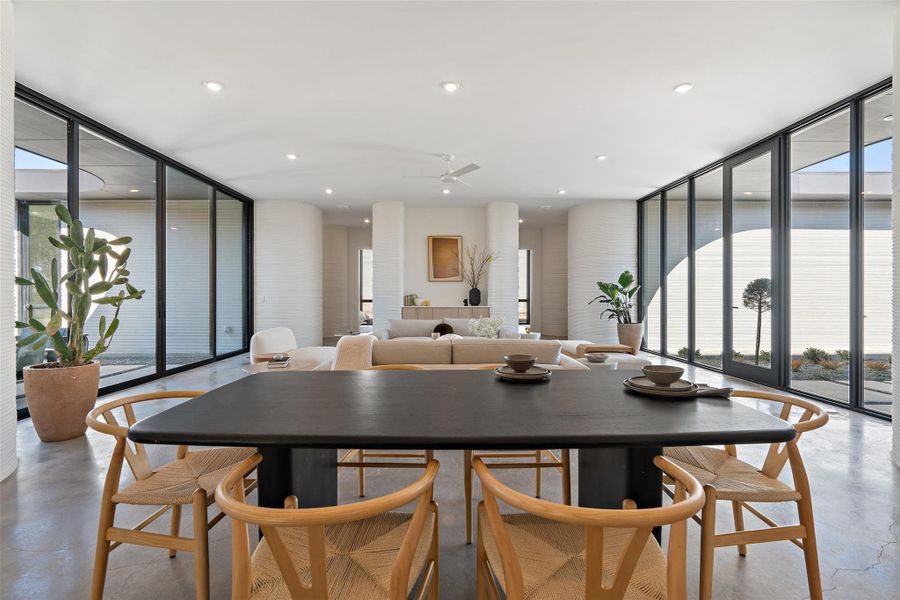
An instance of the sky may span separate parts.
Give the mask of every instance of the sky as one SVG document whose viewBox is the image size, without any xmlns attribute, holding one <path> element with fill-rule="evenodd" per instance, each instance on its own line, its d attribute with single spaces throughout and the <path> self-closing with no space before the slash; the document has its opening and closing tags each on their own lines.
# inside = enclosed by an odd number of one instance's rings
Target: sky
<svg viewBox="0 0 900 600">
<path fill-rule="evenodd" d="M 864 156 L 864 167 L 867 172 L 890 172 L 892 156 L 892 137 L 881 141 L 873 143 L 865 147 Z M 811 165 L 800 170 L 799 172 L 849 172 L 849 153 L 845 153 Z"/>
</svg>

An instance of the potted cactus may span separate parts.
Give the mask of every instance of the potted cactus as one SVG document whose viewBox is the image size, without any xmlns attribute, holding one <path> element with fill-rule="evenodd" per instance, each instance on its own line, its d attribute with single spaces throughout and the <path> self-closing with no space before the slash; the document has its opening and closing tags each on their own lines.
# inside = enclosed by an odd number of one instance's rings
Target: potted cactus
<svg viewBox="0 0 900 600">
<path fill-rule="evenodd" d="M 51 245 L 66 253 L 70 270 L 60 275 L 57 259 L 52 260 L 49 278 L 32 268 L 29 278 L 16 277 L 16 285 L 31 287 L 50 310 L 50 317 L 45 323 L 35 318 L 32 304 L 26 307 L 27 322 L 17 321 L 16 328 L 32 331 L 18 340 L 17 345 L 37 350 L 45 348 L 49 343 L 59 360 L 25 367 L 23 374 L 27 404 L 36 430 L 42 441 L 62 441 L 83 435 L 86 429 L 85 417 L 96 402 L 99 384 L 100 365 L 96 358 L 107 350 L 119 325 L 119 313 L 125 301 L 141 299 L 145 290 L 139 290 L 129 283 L 127 266 L 131 237 L 122 237 L 111 240 L 96 237 L 93 228 L 85 231 L 81 221 L 74 219 L 64 206 L 58 204 L 55 209 L 58 218 L 68 226 L 68 235 L 48 238 Z M 95 338 L 84 329 L 93 305 L 107 305 L 115 308 L 111 319 L 101 316 Z M 60 290 L 64 286 L 69 296 L 68 307 L 61 301 Z"/>
</svg>

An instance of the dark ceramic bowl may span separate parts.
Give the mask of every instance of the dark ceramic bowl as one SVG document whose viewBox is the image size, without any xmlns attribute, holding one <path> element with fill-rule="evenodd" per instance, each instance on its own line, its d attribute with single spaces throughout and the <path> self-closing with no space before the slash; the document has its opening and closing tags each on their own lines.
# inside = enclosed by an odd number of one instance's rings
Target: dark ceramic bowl
<svg viewBox="0 0 900 600">
<path fill-rule="evenodd" d="M 523 373 L 535 365 L 536 359 L 534 356 L 525 354 L 511 354 L 503 357 L 509 367 L 518 373 Z"/>
<path fill-rule="evenodd" d="M 654 383 L 663 386 L 667 386 L 678 381 L 684 373 L 684 369 L 680 367 L 668 365 L 649 365 L 642 368 L 644 375 Z"/>
</svg>

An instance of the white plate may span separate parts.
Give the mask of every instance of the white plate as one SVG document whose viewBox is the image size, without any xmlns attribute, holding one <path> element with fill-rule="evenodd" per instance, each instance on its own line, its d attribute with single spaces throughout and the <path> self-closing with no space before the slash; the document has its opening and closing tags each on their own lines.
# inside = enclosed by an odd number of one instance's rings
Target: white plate
<svg viewBox="0 0 900 600">
<path fill-rule="evenodd" d="M 549 378 L 551 371 L 542 367 L 533 367 L 522 373 L 517 372 L 507 366 L 502 366 L 495 369 L 495 373 L 502 379 L 509 381 L 540 381 Z"/>
<path fill-rule="evenodd" d="M 674 392 L 689 390 L 693 388 L 695 384 L 687 380 L 681 379 L 667 386 L 660 385 L 653 382 L 645 376 L 636 376 L 625 380 L 634 387 L 644 389 Z"/>
</svg>

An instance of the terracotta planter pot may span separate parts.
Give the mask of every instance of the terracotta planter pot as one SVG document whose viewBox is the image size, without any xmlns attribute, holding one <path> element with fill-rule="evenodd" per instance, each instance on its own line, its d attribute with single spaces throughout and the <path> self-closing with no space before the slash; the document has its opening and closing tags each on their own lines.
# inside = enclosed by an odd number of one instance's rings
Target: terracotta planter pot
<svg viewBox="0 0 900 600">
<path fill-rule="evenodd" d="M 635 354 L 639 349 L 640 350 L 643 333 L 643 323 L 636 323 L 626 324 L 618 323 L 617 328 L 619 343 L 632 347 Z"/>
<path fill-rule="evenodd" d="M 83 366 L 58 368 L 38 366 L 24 368 L 24 385 L 28 408 L 36 431 L 43 442 L 65 441 L 84 435 L 87 426 L 85 419 L 87 414 L 95 405 L 98 393 L 100 370 L 100 362 L 94 362 Z"/>
</svg>

